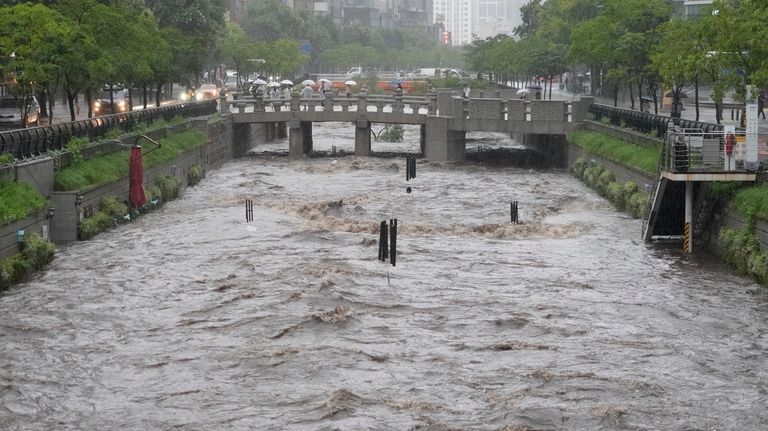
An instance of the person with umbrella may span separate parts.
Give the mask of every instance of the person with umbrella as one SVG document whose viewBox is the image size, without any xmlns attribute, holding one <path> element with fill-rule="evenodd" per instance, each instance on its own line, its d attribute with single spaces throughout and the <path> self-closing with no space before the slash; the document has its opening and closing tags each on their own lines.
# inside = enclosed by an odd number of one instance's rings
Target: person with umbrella
<svg viewBox="0 0 768 431">
<path fill-rule="evenodd" d="M 304 99 L 310 99 L 312 96 L 314 92 L 310 84 L 309 83 L 305 81 L 304 86 L 301 92 L 301 98 Z M 306 110 L 309 110 L 309 104 L 307 101 L 304 106 Z"/>
<path fill-rule="evenodd" d="M 353 80 L 349 80 L 345 82 L 345 92 L 347 97 L 351 97 L 352 96 L 354 92 L 354 87 L 358 84 Z"/>
</svg>

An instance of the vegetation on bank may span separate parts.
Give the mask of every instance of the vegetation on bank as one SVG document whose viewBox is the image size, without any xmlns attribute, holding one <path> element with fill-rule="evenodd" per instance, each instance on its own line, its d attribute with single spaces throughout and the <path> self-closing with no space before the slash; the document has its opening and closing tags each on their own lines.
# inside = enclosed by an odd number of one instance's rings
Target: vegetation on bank
<svg viewBox="0 0 768 431">
<path fill-rule="evenodd" d="M 13 222 L 21 220 L 41 210 L 45 207 L 46 201 L 44 197 L 32 186 L 22 182 L 12 181 L 4 179 L 0 179 L 0 226 Z"/>
<path fill-rule="evenodd" d="M 35 232 L 27 236 L 23 244 L 23 248 L 21 252 L 11 257 L 0 260 L 0 291 L 7 289 L 11 285 L 17 283 L 23 280 L 31 274 L 41 269 L 53 260 L 55 247 L 52 243 L 44 239 Z"/>
<path fill-rule="evenodd" d="M 572 143 L 586 151 L 625 166 L 635 167 L 652 176 L 656 175 L 656 170 L 659 157 L 659 147 L 648 147 L 630 143 L 598 132 L 590 131 L 576 131 L 569 136 Z"/>
<path fill-rule="evenodd" d="M 78 226 L 78 239 L 83 240 L 90 239 L 99 234 L 112 228 L 131 221 L 142 214 L 148 213 L 159 207 L 165 202 L 175 199 L 180 195 L 181 183 L 177 177 L 168 175 L 161 175 L 156 178 L 153 185 L 146 188 L 145 195 L 147 201 L 143 208 L 130 210 L 127 204 L 115 197 L 110 196 L 102 199 L 99 210 L 91 216 L 82 220 Z M 194 165 L 188 173 L 187 178 L 189 187 L 196 184 L 203 178 L 201 165 Z"/>
<path fill-rule="evenodd" d="M 128 160 L 130 149 L 123 150 L 85 160 L 76 161 L 73 157 L 73 163 L 57 172 L 54 178 L 54 188 L 58 191 L 68 191 L 81 190 L 115 181 L 129 175 L 129 167 Z M 203 145 L 207 139 L 204 133 L 196 130 L 187 131 L 160 139 L 161 147 L 156 150 L 146 152 L 143 158 L 143 166 L 147 168 L 169 162 L 189 150 Z"/>
<path fill-rule="evenodd" d="M 635 218 L 643 218 L 649 195 L 640 190 L 636 182 L 632 181 L 628 181 L 622 184 L 616 181 L 615 176 L 612 171 L 606 169 L 596 162 L 583 157 L 575 161 L 571 171 L 574 176 L 580 179 L 614 204 L 619 209 L 627 212 Z"/>
<path fill-rule="evenodd" d="M 768 251 L 761 251 L 760 247 L 760 243 L 755 231 L 756 221 L 755 212 L 751 211 L 747 217 L 747 222 L 743 229 L 738 229 L 726 227 L 720 230 L 719 240 L 725 251 L 724 256 L 725 261 L 737 269 L 740 273 L 750 277 L 764 285 L 768 285 Z"/>
</svg>

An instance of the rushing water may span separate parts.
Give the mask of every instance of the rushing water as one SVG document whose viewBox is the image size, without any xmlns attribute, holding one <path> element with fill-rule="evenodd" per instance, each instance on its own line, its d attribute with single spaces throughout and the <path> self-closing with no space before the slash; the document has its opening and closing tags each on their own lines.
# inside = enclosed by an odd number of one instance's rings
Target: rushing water
<svg viewBox="0 0 768 431">
<path fill-rule="evenodd" d="M 687 257 L 675 250 L 647 246 L 640 239 L 641 222 L 625 216 L 565 172 L 548 172 L 419 161 L 413 192 L 407 195 L 403 160 L 352 157 L 300 159 L 264 155 L 232 161 L 156 212 L 88 241 L 59 248 L 51 268 L 0 296 L 0 429 L 41 430 L 181 429 L 186 430 L 763 430 L 768 428 L 768 297 L 763 289 L 711 261 Z M 395 217 L 399 220 L 397 267 L 377 260 L 378 221 Z M 353 147 L 351 126 L 315 126 L 315 148 Z M 509 224 L 509 202 L 519 200 L 521 225 Z M 497 135 L 482 135 L 477 145 L 513 145 Z M 408 142 L 396 148 L 418 150 L 417 131 L 407 129 Z M 245 223 L 244 199 L 253 199 L 255 222 Z"/>
</svg>

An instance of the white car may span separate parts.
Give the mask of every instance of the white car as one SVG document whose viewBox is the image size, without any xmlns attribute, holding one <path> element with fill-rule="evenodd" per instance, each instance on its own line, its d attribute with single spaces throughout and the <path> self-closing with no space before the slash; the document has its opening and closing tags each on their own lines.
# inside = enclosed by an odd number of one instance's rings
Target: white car
<svg viewBox="0 0 768 431">
<path fill-rule="evenodd" d="M 12 96 L 4 96 L 0 98 L 0 127 L 5 128 L 22 128 L 22 108 L 21 110 L 22 99 Z M 26 111 L 26 127 L 37 126 L 39 123 L 40 107 L 35 97 L 31 95 Z"/>
</svg>

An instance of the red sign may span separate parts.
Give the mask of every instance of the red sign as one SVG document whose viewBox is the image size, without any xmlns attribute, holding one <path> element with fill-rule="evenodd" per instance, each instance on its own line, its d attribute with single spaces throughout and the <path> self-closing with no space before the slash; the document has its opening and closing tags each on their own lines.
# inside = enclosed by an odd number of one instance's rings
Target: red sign
<svg viewBox="0 0 768 431">
<path fill-rule="evenodd" d="M 451 45 L 451 32 L 445 31 L 443 31 L 441 36 L 441 40 L 442 44 L 447 45 Z"/>
</svg>

